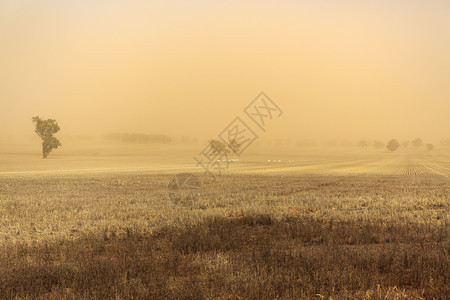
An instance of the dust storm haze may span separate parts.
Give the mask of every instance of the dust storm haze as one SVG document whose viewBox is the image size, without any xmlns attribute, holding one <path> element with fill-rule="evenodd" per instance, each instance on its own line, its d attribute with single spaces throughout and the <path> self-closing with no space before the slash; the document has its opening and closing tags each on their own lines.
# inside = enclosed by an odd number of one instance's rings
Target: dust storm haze
<svg viewBox="0 0 450 300">
<path fill-rule="evenodd" d="M 133 132 L 204 138 L 216 136 L 261 91 L 265 91 L 284 111 L 284 116 L 272 124 L 264 137 L 295 139 L 411 139 L 417 137 L 432 140 L 447 139 L 450 131 L 450 3 L 446 1 L 167 1 L 4 1 L 0 2 L 0 137 L 33 135 L 32 116 L 57 119 L 61 127 L 61 135 L 100 135 L 117 132 Z"/>
<path fill-rule="evenodd" d="M 0 299 L 449 299 L 450 145 L 450 0 L 164 0 L 0 0 Z M 259 128 L 244 111 L 262 91 L 283 111 Z M 240 116 L 248 127 L 236 122 Z"/>
</svg>

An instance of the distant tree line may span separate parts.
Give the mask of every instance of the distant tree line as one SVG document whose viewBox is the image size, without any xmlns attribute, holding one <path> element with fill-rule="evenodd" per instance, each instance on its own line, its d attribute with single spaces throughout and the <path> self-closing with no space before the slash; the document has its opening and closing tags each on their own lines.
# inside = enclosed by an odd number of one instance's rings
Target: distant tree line
<svg viewBox="0 0 450 300">
<path fill-rule="evenodd" d="M 300 148 L 317 147 L 321 146 L 325 148 L 348 147 L 359 147 L 365 149 L 373 148 L 380 149 L 387 148 L 390 152 L 394 152 L 401 147 L 405 148 L 411 146 L 415 148 L 419 148 L 423 147 L 427 150 L 430 151 L 434 149 L 434 144 L 427 144 L 420 138 L 416 138 L 412 140 L 401 141 L 394 139 L 389 141 L 385 142 L 378 140 L 364 140 L 354 141 L 333 139 L 325 140 L 321 142 L 317 142 L 314 140 L 297 140 L 293 142 L 290 140 L 278 139 L 270 140 L 266 140 L 265 143 L 269 146 L 281 147 L 282 146 L 295 146 Z M 450 139 L 445 140 L 441 140 L 441 146 L 450 145 Z"/>
<path fill-rule="evenodd" d="M 386 144 L 380 141 L 373 141 L 372 146 L 375 148 L 381 148 L 386 147 L 388 151 L 393 152 L 397 150 L 401 146 L 405 147 L 405 148 L 409 146 L 410 144 L 416 148 L 425 147 L 428 151 L 432 151 L 434 149 L 434 145 L 430 143 L 426 144 L 425 144 L 421 138 L 415 138 L 414 140 L 410 141 L 404 141 L 400 143 L 397 139 L 392 139 Z M 370 143 L 366 140 L 362 140 L 358 142 L 358 146 L 362 148 L 366 148 L 369 147 Z"/>
<path fill-rule="evenodd" d="M 168 136 L 164 135 L 153 134 L 131 133 L 113 133 L 111 134 L 107 134 L 105 137 L 106 140 L 115 141 L 120 141 L 124 143 L 137 144 L 167 144 L 172 142 L 172 138 Z"/>
</svg>

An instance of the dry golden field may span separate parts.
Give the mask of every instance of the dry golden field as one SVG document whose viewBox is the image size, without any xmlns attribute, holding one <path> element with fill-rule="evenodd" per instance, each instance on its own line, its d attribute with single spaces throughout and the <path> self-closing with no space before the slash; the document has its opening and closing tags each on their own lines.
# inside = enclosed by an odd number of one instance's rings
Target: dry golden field
<svg viewBox="0 0 450 300">
<path fill-rule="evenodd" d="M 245 154 L 215 181 L 203 175 L 192 159 L 201 145 L 180 148 L 175 146 L 163 148 L 144 146 L 130 150 L 125 147 L 103 146 L 56 151 L 44 161 L 37 152 L 29 152 L 26 145 L 3 145 L 0 161 L 0 299 L 153 299 L 157 298 L 206 299 L 448 299 L 450 239 L 448 235 L 450 195 L 450 148 L 437 148 L 430 153 L 422 149 L 403 148 L 392 154 L 383 149 L 323 148 L 258 148 Z M 192 198 L 175 204 L 167 195 L 167 184 L 175 174 L 191 172 L 201 181 L 201 191 Z"/>
<path fill-rule="evenodd" d="M 441 299 L 450 300 L 450 249 L 449 226 L 450 202 L 450 0 L 419 1 L 372 0 L 172 1 L 145 0 L 115 1 L 0 0 L 0 300 L 37 299 L 234 299 Z M 210 166 L 213 177 L 201 168 Z"/>
</svg>

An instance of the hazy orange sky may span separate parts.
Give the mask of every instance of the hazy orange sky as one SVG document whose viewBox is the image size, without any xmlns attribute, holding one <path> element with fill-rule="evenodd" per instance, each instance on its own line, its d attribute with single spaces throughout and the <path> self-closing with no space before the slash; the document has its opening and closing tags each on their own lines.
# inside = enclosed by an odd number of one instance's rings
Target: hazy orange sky
<svg viewBox="0 0 450 300">
<path fill-rule="evenodd" d="M 268 126 L 267 137 L 302 138 L 339 138 L 409 139 L 419 136 L 425 139 L 438 139 L 450 137 L 450 1 L 391 1 L 299 1 L 289 0 L 267 1 L 52 1 L 0 0 L 0 136 L 33 132 L 31 117 L 54 118 L 61 124 L 61 134 L 101 134 L 109 132 L 132 132 L 198 136 L 216 136 L 261 91 L 265 91 L 284 111 L 284 115 Z"/>
</svg>

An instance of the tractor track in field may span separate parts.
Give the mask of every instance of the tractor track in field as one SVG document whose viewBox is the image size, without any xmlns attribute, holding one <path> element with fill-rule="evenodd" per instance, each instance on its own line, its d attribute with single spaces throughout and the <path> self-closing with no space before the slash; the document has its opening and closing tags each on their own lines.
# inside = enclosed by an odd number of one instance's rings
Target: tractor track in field
<svg viewBox="0 0 450 300">
<path fill-rule="evenodd" d="M 419 161 L 420 165 L 425 169 L 428 174 L 436 174 L 444 177 L 450 180 L 450 168 L 444 166 L 435 162 L 425 161 L 421 160 L 423 161 Z"/>
<path fill-rule="evenodd" d="M 450 171 L 447 165 L 447 161 L 441 156 L 435 156 L 428 153 L 409 152 L 401 156 L 392 157 L 389 164 L 385 166 L 386 171 L 390 171 L 390 175 L 399 176 L 403 177 L 404 186 L 403 187 L 405 194 L 414 199 L 420 197 L 425 191 L 424 183 L 428 182 L 431 179 L 436 180 L 446 186 L 450 186 L 448 184 L 450 180 Z"/>
</svg>

